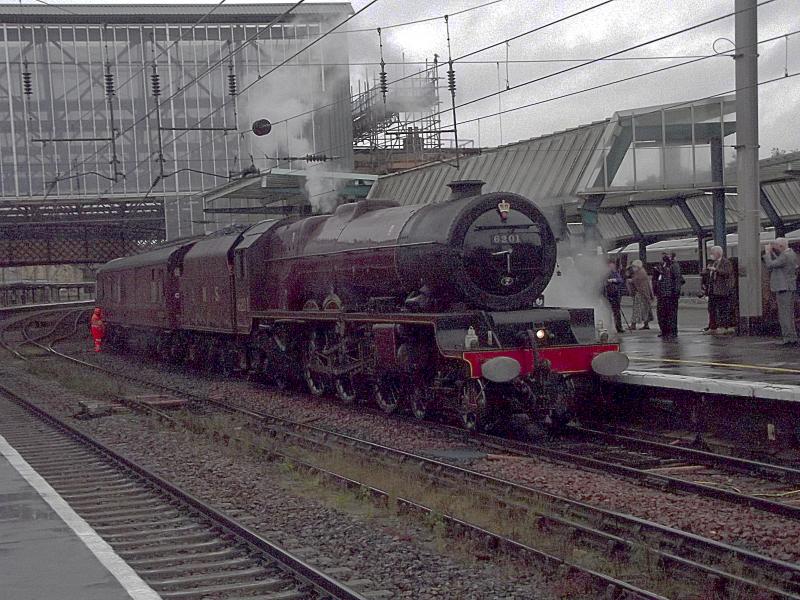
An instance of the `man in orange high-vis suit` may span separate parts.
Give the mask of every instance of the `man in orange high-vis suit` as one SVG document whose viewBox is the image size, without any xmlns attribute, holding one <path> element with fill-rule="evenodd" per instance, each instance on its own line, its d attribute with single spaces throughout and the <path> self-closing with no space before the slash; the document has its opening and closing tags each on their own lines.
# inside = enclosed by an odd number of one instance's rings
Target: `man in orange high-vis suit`
<svg viewBox="0 0 800 600">
<path fill-rule="evenodd" d="M 100 352 L 103 338 L 105 334 L 105 325 L 102 319 L 101 310 L 98 306 L 94 310 L 90 320 L 90 326 L 91 334 L 94 340 L 94 348 L 95 352 Z"/>
</svg>

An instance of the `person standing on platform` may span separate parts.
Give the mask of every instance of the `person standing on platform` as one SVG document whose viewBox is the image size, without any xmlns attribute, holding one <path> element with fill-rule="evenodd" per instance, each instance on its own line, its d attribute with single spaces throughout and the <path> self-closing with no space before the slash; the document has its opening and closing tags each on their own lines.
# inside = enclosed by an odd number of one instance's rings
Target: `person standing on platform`
<svg viewBox="0 0 800 600">
<path fill-rule="evenodd" d="M 713 262 L 709 269 L 709 302 L 713 316 L 717 334 L 733 334 L 736 330 L 734 324 L 734 311 L 731 301 L 734 289 L 734 272 L 732 263 L 724 254 L 721 246 L 713 246 L 709 252 Z"/>
<path fill-rule="evenodd" d="M 611 307 L 617 333 L 624 333 L 621 320 L 621 299 L 623 292 L 623 288 L 625 281 L 616 264 L 614 261 L 608 261 L 608 272 L 605 287 L 605 295 Z"/>
<path fill-rule="evenodd" d="M 706 298 L 707 300 L 708 324 L 702 331 L 704 335 L 713 334 L 716 332 L 716 316 L 714 311 L 715 307 L 710 298 L 710 290 L 711 270 L 714 260 L 709 260 L 706 266 L 701 272 L 701 290 L 698 298 Z"/>
<path fill-rule="evenodd" d="M 637 323 L 643 323 L 642 329 L 650 329 L 649 323 L 652 319 L 652 304 L 654 297 L 650 278 L 647 273 L 643 265 L 642 261 L 638 259 L 632 262 L 631 269 L 630 287 L 633 298 L 633 311 L 630 326 L 631 330 L 636 330 Z"/>
<path fill-rule="evenodd" d="M 779 238 L 766 246 L 763 258 L 764 263 L 770 273 L 770 291 L 775 292 L 782 338 L 782 345 L 791 346 L 798 346 L 798 338 L 795 321 L 795 299 L 797 287 L 797 273 L 798 263 L 796 253 L 789 247 L 786 238 Z"/>
<path fill-rule="evenodd" d="M 100 352 L 103 339 L 105 335 L 105 326 L 102 318 L 101 309 L 96 306 L 90 319 L 90 331 L 94 341 L 94 352 Z"/>
<path fill-rule="evenodd" d="M 659 337 L 667 341 L 677 340 L 678 326 L 678 305 L 683 279 L 679 265 L 670 254 L 664 253 L 662 257 L 662 264 L 657 268 L 656 281 L 657 313 L 660 330 Z"/>
</svg>

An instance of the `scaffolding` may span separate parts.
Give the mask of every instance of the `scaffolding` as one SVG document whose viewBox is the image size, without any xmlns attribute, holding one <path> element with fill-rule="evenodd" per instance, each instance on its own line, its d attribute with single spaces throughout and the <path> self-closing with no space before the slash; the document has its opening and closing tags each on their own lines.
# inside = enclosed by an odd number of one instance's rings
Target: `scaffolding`
<svg viewBox="0 0 800 600">
<path fill-rule="evenodd" d="M 354 145 L 356 149 L 368 150 L 375 154 L 378 162 L 387 162 L 400 157 L 411 162 L 423 163 L 440 155 L 442 149 L 453 145 L 453 140 L 443 138 L 440 118 L 438 114 L 440 109 L 439 84 L 439 64 L 436 56 L 431 63 L 426 62 L 425 70 L 386 87 L 385 95 L 377 76 L 372 82 L 360 83 L 352 104 Z"/>
</svg>

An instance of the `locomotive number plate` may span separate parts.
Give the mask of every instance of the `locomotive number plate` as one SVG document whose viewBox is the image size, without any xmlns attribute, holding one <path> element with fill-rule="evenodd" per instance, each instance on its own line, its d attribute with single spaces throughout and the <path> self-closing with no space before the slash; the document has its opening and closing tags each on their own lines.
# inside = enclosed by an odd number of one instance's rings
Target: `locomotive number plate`
<svg viewBox="0 0 800 600">
<path fill-rule="evenodd" d="M 492 242 L 495 244 L 517 244 L 522 242 L 522 237 L 518 234 L 510 233 L 508 234 L 494 234 L 492 237 Z"/>
</svg>

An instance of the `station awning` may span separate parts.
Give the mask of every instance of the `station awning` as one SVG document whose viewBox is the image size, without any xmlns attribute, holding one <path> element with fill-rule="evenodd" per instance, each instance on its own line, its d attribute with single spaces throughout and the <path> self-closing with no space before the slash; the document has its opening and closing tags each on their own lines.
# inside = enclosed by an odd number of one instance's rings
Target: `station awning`
<svg viewBox="0 0 800 600">
<path fill-rule="evenodd" d="M 196 196 L 196 200 L 202 204 L 204 214 L 232 214 L 253 216 L 263 218 L 274 215 L 311 212 L 314 196 L 317 188 L 321 188 L 321 192 L 343 199 L 363 197 L 377 176 L 359 173 L 326 171 L 321 169 L 296 169 L 274 168 L 266 172 L 249 174 Z M 312 176 L 315 182 L 314 186 L 309 185 L 309 180 Z"/>
<path fill-rule="evenodd" d="M 707 237 L 713 232 L 713 200 L 710 190 L 682 190 L 645 192 L 607 196 L 599 208 L 597 226 L 603 240 L 608 246 L 620 246 L 639 241 L 647 243 L 686 236 Z M 760 217 L 764 228 L 773 228 L 784 233 L 800 229 L 800 172 L 795 167 L 800 165 L 800 151 L 762 160 L 760 164 L 761 195 L 760 202 Z M 736 229 L 739 215 L 738 202 L 735 185 L 726 185 L 726 230 L 731 233 Z M 580 235 L 582 228 L 578 210 L 574 208 L 567 214 L 570 232 L 574 235 Z"/>
</svg>

